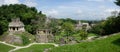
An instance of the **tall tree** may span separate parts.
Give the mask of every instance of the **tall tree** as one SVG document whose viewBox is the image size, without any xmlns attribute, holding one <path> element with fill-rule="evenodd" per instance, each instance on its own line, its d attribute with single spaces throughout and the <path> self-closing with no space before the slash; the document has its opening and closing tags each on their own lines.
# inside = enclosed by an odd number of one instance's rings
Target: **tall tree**
<svg viewBox="0 0 120 52">
<path fill-rule="evenodd" d="M 120 0 L 116 0 L 115 3 L 116 5 L 120 6 Z"/>
</svg>

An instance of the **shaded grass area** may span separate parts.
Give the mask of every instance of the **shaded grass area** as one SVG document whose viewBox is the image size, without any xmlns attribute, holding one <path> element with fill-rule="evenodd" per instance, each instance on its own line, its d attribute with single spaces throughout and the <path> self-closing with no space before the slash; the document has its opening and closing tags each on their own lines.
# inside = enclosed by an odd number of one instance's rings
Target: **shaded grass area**
<svg viewBox="0 0 120 52">
<path fill-rule="evenodd" d="M 0 43 L 0 52 L 8 52 L 9 50 L 14 49 L 14 47 L 8 46 L 4 44 Z"/>
<path fill-rule="evenodd" d="M 99 36 L 96 34 L 92 33 L 88 33 L 88 37 L 93 36 Z"/>
<path fill-rule="evenodd" d="M 15 51 L 16 52 L 42 52 L 46 49 L 54 47 L 54 45 L 45 44 L 39 45 L 41 44 L 35 44 L 37 45 L 33 45 L 27 48 L 20 49 Z"/>
<path fill-rule="evenodd" d="M 35 41 L 35 39 L 34 35 L 33 35 L 28 32 L 24 32 L 20 33 L 22 32 L 18 32 L 12 33 L 15 35 L 9 35 L 9 32 L 4 32 L 4 34 L 0 36 L 0 41 L 5 41 L 6 42 L 13 41 L 12 44 L 18 46 L 25 46 Z M 14 42 L 12 38 L 17 38 L 15 37 L 19 37 L 19 40 L 23 41 L 20 43 Z"/>
<path fill-rule="evenodd" d="M 111 36 L 107 38 L 99 40 L 95 40 L 91 42 L 83 42 L 78 44 L 72 45 L 67 45 L 54 48 L 52 48 L 50 52 L 120 52 L 120 34 L 112 36 Z"/>
<path fill-rule="evenodd" d="M 112 43 L 118 46 L 120 46 L 120 38 L 119 38 L 114 41 Z"/>
</svg>

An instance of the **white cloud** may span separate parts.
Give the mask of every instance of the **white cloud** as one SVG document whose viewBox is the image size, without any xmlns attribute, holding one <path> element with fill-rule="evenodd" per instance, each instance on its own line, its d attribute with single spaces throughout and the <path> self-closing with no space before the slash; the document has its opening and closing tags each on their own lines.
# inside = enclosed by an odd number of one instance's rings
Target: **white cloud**
<svg viewBox="0 0 120 52">
<path fill-rule="evenodd" d="M 115 1 L 113 0 L 86 0 L 88 1 L 92 1 L 101 2 L 105 1 L 103 2 L 108 1 Z"/>
<path fill-rule="evenodd" d="M 105 0 L 87 0 L 90 1 L 95 1 L 100 2 Z"/>
<path fill-rule="evenodd" d="M 0 6 L 4 4 L 8 4 L 6 5 L 13 4 L 20 4 L 21 3 L 20 0 L 0 0 Z M 28 6 L 32 7 L 36 7 L 37 6 L 37 2 L 36 4 L 35 0 L 24 0 L 22 4 L 26 4 Z"/>
<path fill-rule="evenodd" d="M 35 0 L 25 0 L 24 3 L 25 4 L 28 6 L 32 7 L 36 7 L 37 6 L 37 2 L 36 4 Z"/>
<path fill-rule="evenodd" d="M 57 7 L 63 9 L 68 8 L 68 6 L 59 6 Z"/>
<path fill-rule="evenodd" d="M 78 10 L 77 13 L 77 14 L 81 14 L 82 12 L 82 10 Z"/>
<path fill-rule="evenodd" d="M 0 0 L 0 6 L 5 2 L 2 0 Z"/>
<path fill-rule="evenodd" d="M 110 13 L 114 11 L 120 11 L 120 9 L 106 9 L 105 12 L 109 12 Z"/>
<path fill-rule="evenodd" d="M 19 0 L 4 0 L 4 4 L 18 4 L 19 2 Z"/>
<path fill-rule="evenodd" d="M 59 14 L 59 12 L 57 10 L 53 9 L 51 10 L 49 10 L 42 13 L 48 14 L 46 15 L 48 16 L 58 16 Z"/>
<path fill-rule="evenodd" d="M 97 7 L 100 9 L 104 9 L 103 10 L 109 7 L 102 5 Z"/>
<path fill-rule="evenodd" d="M 4 4 L 8 4 L 6 5 L 13 4 L 19 4 L 21 2 L 18 0 L 0 0 L 0 6 Z"/>
</svg>

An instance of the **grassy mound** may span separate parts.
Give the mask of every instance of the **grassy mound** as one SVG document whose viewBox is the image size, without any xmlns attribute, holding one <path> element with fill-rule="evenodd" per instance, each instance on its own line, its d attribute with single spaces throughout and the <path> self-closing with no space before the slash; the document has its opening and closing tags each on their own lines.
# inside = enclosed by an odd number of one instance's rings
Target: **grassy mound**
<svg viewBox="0 0 120 52">
<path fill-rule="evenodd" d="M 14 34 L 22 38 L 23 44 L 24 45 L 29 45 L 27 44 L 31 43 L 35 41 L 35 39 L 34 35 L 31 34 L 27 32 L 24 32 L 20 34 Z"/>
<path fill-rule="evenodd" d="M 14 47 L 8 46 L 4 44 L 0 43 L 0 52 L 8 52 L 9 50 L 14 49 Z"/>
<path fill-rule="evenodd" d="M 52 48 L 50 52 L 120 52 L 120 34 L 112 36 L 111 36 L 107 38 L 99 40 L 95 40 L 91 42 L 83 42 L 79 44 L 71 45 L 67 45 L 58 47 Z"/>
<path fill-rule="evenodd" d="M 18 46 L 22 46 L 27 45 L 30 43 L 34 42 L 35 40 L 35 39 L 34 35 L 31 34 L 27 32 L 23 32 L 19 33 L 20 32 L 16 33 L 18 32 L 14 33 L 12 34 L 14 35 L 9 35 L 9 32 L 5 32 L 4 34 L 0 36 L 0 41 L 5 41 L 6 43 L 13 44 Z M 18 41 L 20 42 L 17 42 Z"/>
<path fill-rule="evenodd" d="M 30 46 L 32 47 L 25 48 L 15 51 L 16 52 L 42 52 L 46 49 L 53 47 L 55 46 L 53 45 L 48 45 L 50 44 L 46 45 L 43 45 L 37 44 L 35 45 Z"/>
</svg>

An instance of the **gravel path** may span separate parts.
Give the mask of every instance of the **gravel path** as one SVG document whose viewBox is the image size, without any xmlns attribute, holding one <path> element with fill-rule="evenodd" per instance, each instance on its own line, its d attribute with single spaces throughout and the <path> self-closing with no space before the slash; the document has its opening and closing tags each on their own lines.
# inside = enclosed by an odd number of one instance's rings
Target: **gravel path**
<svg viewBox="0 0 120 52">
<path fill-rule="evenodd" d="M 17 46 L 3 42 L 0 41 L 0 43 L 2 43 L 9 46 L 14 47 L 16 48 L 11 50 L 8 52 L 13 52 L 20 49 L 25 48 L 27 48 L 33 45 L 38 44 L 46 44 L 55 45 L 53 46 L 58 47 L 60 45 L 53 43 L 32 43 L 26 46 Z"/>
</svg>

